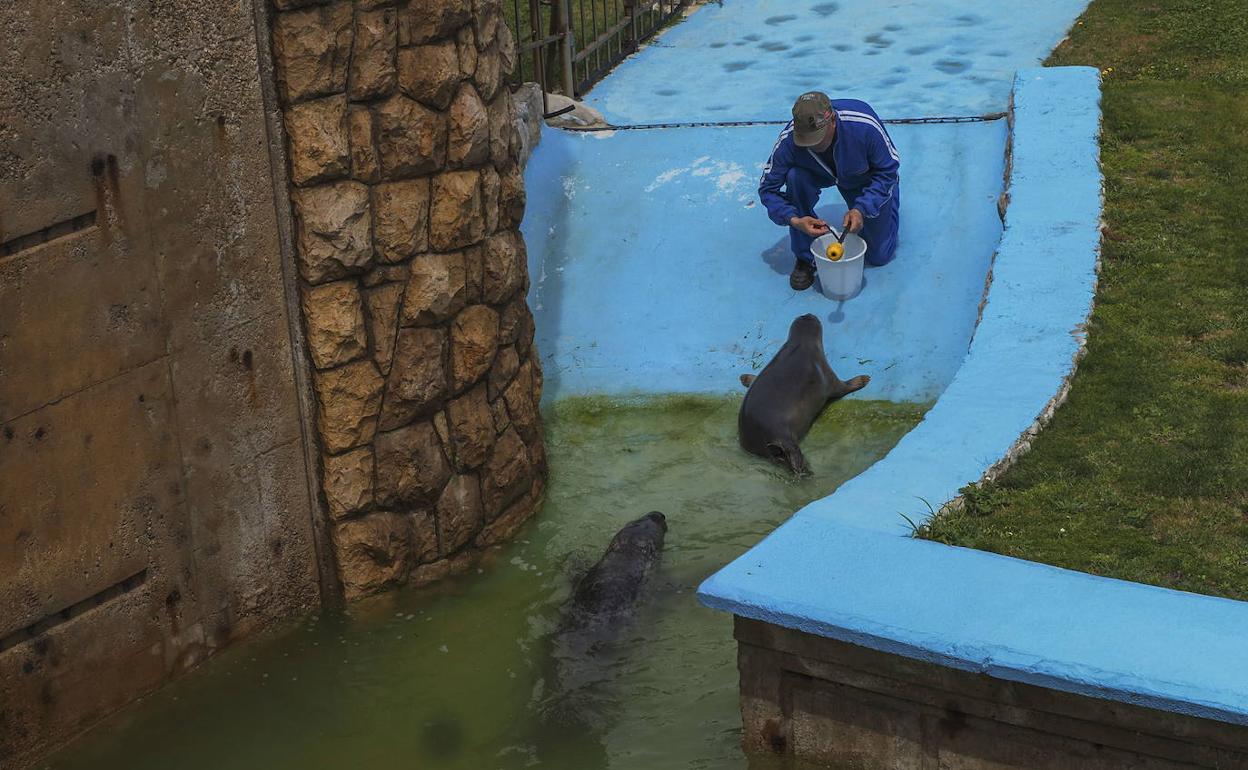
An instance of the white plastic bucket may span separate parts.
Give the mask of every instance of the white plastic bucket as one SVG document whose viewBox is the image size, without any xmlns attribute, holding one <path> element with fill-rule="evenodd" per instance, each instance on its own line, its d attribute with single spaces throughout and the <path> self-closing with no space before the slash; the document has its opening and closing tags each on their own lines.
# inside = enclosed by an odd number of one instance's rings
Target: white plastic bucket
<svg viewBox="0 0 1248 770">
<path fill-rule="evenodd" d="M 856 234 L 847 234 L 843 242 L 844 252 L 841 260 L 831 261 L 825 256 L 827 247 L 836 241 L 837 235 L 835 232 L 818 237 L 812 244 L 811 249 L 817 268 L 817 274 L 822 293 L 831 300 L 845 300 L 854 296 L 861 290 L 867 243 Z"/>
</svg>

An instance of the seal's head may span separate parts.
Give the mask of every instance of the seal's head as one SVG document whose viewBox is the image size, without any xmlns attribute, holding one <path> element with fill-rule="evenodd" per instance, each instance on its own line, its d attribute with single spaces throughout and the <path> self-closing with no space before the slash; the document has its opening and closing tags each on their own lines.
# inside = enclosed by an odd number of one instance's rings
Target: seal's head
<svg viewBox="0 0 1248 770">
<path fill-rule="evenodd" d="M 667 532 L 667 527 L 665 515 L 663 513 L 656 511 L 652 511 L 642 518 L 643 520 L 647 520 L 660 527 L 663 532 Z"/>
<path fill-rule="evenodd" d="M 798 317 L 791 323 L 789 338 L 790 342 L 798 342 L 811 341 L 821 344 L 822 326 L 817 316 L 808 313 Z"/>
<path fill-rule="evenodd" d="M 626 524 L 613 538 L 612 548 L 638 548 L 644 550 L 656 551 L 662 548 L 665 534 L 667 530 L 666 518 L 662 512 L 653 511 Z"/>
</svg>

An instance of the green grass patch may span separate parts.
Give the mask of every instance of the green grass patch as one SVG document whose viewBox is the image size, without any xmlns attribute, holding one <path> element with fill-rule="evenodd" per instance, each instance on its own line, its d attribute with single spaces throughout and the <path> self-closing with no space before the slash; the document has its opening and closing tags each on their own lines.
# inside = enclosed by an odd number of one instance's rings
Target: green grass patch
<svg viewBox="0 0 1248 770">
<path fill-rule="evenodd" d="M 1086 354 L 1072 383 L 1070 397 L 1024 457 L 997 482 L 966 488 L 964 509 L 941 514 L 920 531 L 923 537 L 1107 576 L 1248 600 L 1248 246 L 1248 16 L 1241 0 L 1095 0 L 1047 64 L 1097 66 L 1103 73 L 1102 165 L 1105 178 L 1105 230 L 1101 273 Z"/>
</svg>

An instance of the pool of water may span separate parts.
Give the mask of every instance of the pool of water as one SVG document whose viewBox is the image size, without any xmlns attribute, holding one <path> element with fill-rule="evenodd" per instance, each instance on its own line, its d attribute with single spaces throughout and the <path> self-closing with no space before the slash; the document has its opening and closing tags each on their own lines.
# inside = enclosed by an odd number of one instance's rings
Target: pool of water
<svg viewBox="0 0 1248 770">
<path fill-rule="evenodd" d="M 757 768 L 778 765 L 741 756 L 736 663 L 730 616 L 699 606 L 693 591 L 705 577 L 754 544 L 805 503 L 826 494 L 879 459 L 920 420 L 927 405 L 847 400 L 829 408 L 802 445 L 816 475 L 800 482 L 736 446 L 736 413 L 741 397 L 680 397 L 624 401 L 588 398 L 564 399 L 545 411 L 551 474 L 547 503 L 512 543 L 495 551 L 474 571 L 431 590 L 400 590 L 351 605 L 346 612 L 325 612 L 226 651 L 173 685 L 111 719 L 47 762 L 49 768 L 153 768 L 464 768 Z M 598 668 L 576 725 L 549 724 L 543 705 L 567 695 L 551 691 L 549 640 L 576 573 L 595 561 L 619 526 L 650 510 L 664 511 L 670 524 L 661 565 L 651 576 L 645 602 L 623 636 L 592 663 Z"/>
</svg>

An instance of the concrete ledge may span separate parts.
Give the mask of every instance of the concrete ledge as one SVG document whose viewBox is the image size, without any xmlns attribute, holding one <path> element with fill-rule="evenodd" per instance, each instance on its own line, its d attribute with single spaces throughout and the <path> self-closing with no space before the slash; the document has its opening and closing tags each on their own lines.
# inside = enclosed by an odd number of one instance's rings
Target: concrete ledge
<svg viewBox="0 0 1248 770">
<path fill-rule="evenodd" d="M 1248 726 L 1248 660 L 1241 651 L 1248 635 L 1248 604 L 1106 579 L 1010 558 L 901 537 L 911 529 L 903 514 L 918 523 L 931 513 L 924 500 L 938 506 L 1021 450 L 1063 395 L 1083 341 L 1083 326 L 1092 304 L 1099 241 L 1100 183 L 1097 154 L 1099 84 L 1096 70 L 1085 68 L 1021 70 L 1015 81 L 1012 198 L 983 313 L 965 363 L 924 421 L 884 459 L 832 495 L 805 508 L 756 547 L 706 581 L 698 593 L 705 604 L 734 614 L 908 658 L 1065 692 Z M 1106 704 L 1104 719 L 1112 723 L 1116 709 Z"/>
<path fill-rule="evenodd" d="M 705 604 L 744 617 L 888 653 L 1006 680 L 1248 726 L 1248 656 L 1243 655 L 1243 640 L 1248 637 L 1248 604 L 1093 576 L 987 553 L 861 529 L 812 517 L 795 517 L 756 547 L 705 582 L 698 593 Z"/>
</svg>

